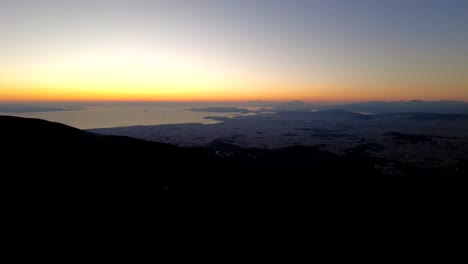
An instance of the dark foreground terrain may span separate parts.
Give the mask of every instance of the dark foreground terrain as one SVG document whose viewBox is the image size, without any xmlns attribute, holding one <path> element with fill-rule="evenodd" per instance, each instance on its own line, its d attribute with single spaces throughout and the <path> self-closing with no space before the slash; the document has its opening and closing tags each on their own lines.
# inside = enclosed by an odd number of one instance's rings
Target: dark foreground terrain
<svg viewBox="0 0 468 264">
<path fill-rule="evenodd" d="M 59 241 L 53 248 L 67 247 L 66 241 L 110 241 L 122 248 L 141 239 L 170 241 L 207 242 L 223 246 L 227 243 L 245 246 L 292 244 L 311 249 L 340 245 L 345 248 L 356 247 L 366 250 L 368 245 L 379 247 L 381 242 L 397 241 L 393 245 L 410 247 L 421 242 L 443 243 L 435 237 L 463 237 L 463 228 L 466 222 L 468 157 L 461 157 L 456 169 L 419 168 L 392 162 L 391 167 L 403 172 L 397 175 L 383 174 L 381 168 L 389 162 L 367 154 L 374 146 L 367 144 L 361 145 L 343 155 L 337 155 L 321 150 L 319 146 L 300 146 L 275 149 L 249 149 L 214 141 L 209 147 L 185 148 L 124 137 L 98 135 L 48 121 L 1 116 L 0 121 L 0 153 L 2 181 L 2 204 L 5 236 L 18 241 L 40 241 L 35 246 L 48 245 L 46 241 Z"/>
</svg>

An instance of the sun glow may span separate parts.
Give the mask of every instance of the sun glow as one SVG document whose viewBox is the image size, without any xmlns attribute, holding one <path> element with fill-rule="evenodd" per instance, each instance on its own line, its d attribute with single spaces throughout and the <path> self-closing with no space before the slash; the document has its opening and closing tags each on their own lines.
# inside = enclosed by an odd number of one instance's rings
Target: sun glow
<svg viewBox="0 0 468 264">
<path fill-rule="evenodd" d="M 285 87 L 273 78 L 268 79 L 261 76 L 254 76 L 254 72 L 239 71 L 240 67 L 226 63 L 220 58 L 212 59 L 205 57 L 200 57 L 186 52 L 165 50 L 161 52 L 136 48 L 127 49 L 107 50 L 103 49 L 87 50 L 83 52 L 59 52 L 37 58 L 31 58 L 10 64 L 2 70 L 5 74 L 0 79 L 0 94 L 3 100 L 127 100 L 234 100 L 255 97 L 268 90 L 269 98 L 284 97 L 286 93 L 279 90 Z M 259 94 L 252 94 L 253 89 Z"/>
<path fill-rule="evenodd" d="M 267 4 L 260 1 L 187 1 L 129 1 L 12 1 L 0 1 L 0 101 L 77 101 L 81 100 L 156 101 L 226 101 L 249 100 L 355 101 L 372 100 L 468 100 L 466 17 L 466 4 L 459 0 L 461 7 L 441 1 L 430 1 L 425 8 L 391 1 L 381 5 L 374 5 L 328 1 L 283 1 L 273 4 Z"/>
<path fill-rule="evenodd" d="M 408 89 L 410 82 L 405 79 L 399 82 L 357 81 L 351 78 L 330 77 L 330 73 L 315 68 L 306 74 L 294 71 L 294 67 L 283 65 L 247 64 L 244 58 L 238 59 L 225 54 L 200 50 L 164 46 L 120 45 L 101 45 L 80 47 L 68 47 L 57 50 L 16 57 L 12 60 L 4 60 L 0 62 L 0 101 L 172 101 L 228 101 L 261 100 L 283 101 L 288 100 L 319 101 L 403 100 L 418 98 L 433 100 L 452 99 L 440 85 L 416 82 L 410 85 L 424 87 L 428 93 L 422 98 L 419 89 Z M 461 84 L 460 94 L 464 93 Z"/>
</svg>

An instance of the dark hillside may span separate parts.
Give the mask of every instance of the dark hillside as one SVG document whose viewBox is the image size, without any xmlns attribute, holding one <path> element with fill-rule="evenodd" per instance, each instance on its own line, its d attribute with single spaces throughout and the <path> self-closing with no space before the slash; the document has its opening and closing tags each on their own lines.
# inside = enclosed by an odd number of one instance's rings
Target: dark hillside
<svg viewBox="0 0 468 264">
<path fill-rule="evenodd" d="M 247 243 L 282 241 L 309 238 L 329 242 L 338 238 L 348 242 L 357 236 L 377 240 L 394 236 L 414 236 L 418 239 L 433 235 L 443 229 L 455 228 L 465 222 L 466 199 L 465 192 L 467 170 L 466 161 L 462 160 L 456 172 L 408 168 L 395 164 L 405 175 L 382 175 L 375 169 L 386 161 L 369 157 L 365 150 L 373 146 L 364 145 L 342 156 L 320 151 L 318 147 L 299 146 L 273 150 L 246 149 L 219 142 L 205 148 L 183 148 L 124 137 L 100 136 L 59 124 L 39 120 L 8 117 L 0 117 L 0 133 L 2 180 L 2 207 L 8 211 L 7 217 L 12 237 L 33 237 L 71 239 L 98 238 L 111 240 L 138 237 L 196 241 L 208 239 L 212 241 L 232 241 L 240 239 Z M 429 227 L 432 231 L 430 235 L 426 231 Z"/>
</svg>

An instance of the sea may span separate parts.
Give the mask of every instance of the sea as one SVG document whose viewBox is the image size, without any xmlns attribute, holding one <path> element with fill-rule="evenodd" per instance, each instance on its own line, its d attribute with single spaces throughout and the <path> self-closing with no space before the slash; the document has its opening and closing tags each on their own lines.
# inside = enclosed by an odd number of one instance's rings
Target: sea
<svg viewBox="0 0 468 264">
<path fill-rule="evenodd" d="M 6 115 L 30 118 L 37 118 L 64 124 L 81 129 L 106 128 L 117 127 L 142 126 L 168 124 L 194 123 L 211 124 L 220 122 L 205 117 L 209 116 L 226 117 L 233 117 L 245 114 L 235 113 L 228 113 L 206 112 L 191 111 L 192 106 L 168 105 L 152 105 L 148 106 L 98 106 L 84 107 L 78 110 L 68 110 L 60 111 L 38 112 L 14 113 L 5 113 L 0 112 L 0 115 Z M 256 110 L 258 107 L 241 107 L 251 110 Z M 214 105 L 196 105 L 196 107 L 209 107 Z"/>
</svg>

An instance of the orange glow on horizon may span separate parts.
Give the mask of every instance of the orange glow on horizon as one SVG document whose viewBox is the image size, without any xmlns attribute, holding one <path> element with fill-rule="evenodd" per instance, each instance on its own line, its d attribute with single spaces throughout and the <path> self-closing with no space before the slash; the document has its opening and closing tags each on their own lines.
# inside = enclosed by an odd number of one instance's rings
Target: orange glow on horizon
<svg viewBox="0 0 468 264">
<path fill-rule="evenodd" d="M 135 47 L 108 49 L 99 46 L 75 51 L 68 50 L 15 60 L 0 65 L 0 101 L 182 101 L 248 101 L 252 100 L 275 101 L 284 101 L 299 100 L 307 102 L 347 102 L 380 100 L 391 101 L 419 99 L 424 100 L 468 100 L 468 94 L 464 80 L 448 84 L 441 82 L 434 82 L 430 79 L 416 80 L 409 78 L 381 80 L 342 75 L 335 75 L 319 70 L 308 72 L 300 72 L 292 68 L 267 65 L 245 64 L 235 59 L 206 54 L 202 56 L 195 52 L 172 48 L 152 49 L 148 47 Z"/>
<path fill-rule="evenodd" d="M 278 4 L 266 5 L 249 1 L 220 1 L 227 4 L 190 1 L 183 5 L 166 1 L 147 1 L 125 0 L 118 3 L 93 3 L 97 1 L 0 1 L 0 102 L 115 101 L 172 101 L 223 102 L 259 100 L 267 101 L 344 102 L 418 100 L 432 101 L 443 100 L 468 101 L 468 48 L 466 36 L 466 9 L 453 4 L 429 3 L 423 9 L 394 1 L 389 1 L 382 10 L 371 5 L 335 3 L 329 0 L 319 4 L 306 1 L 282 1 Z M 393 23 L 395 15 L 400 16 L 405 23 Z M 441 12 L 441 7 L 450 8 L 451 12 Z M 341 10 L 340 17 L 336 20 L 337 10 Z"/>
<path fill-rule="evenodd" d="M 32 88 L 19 87 L 11 88 L 6 88 L 6 86 L 0 86 L 0 102 L 74 102 L 72 101 L 104 102 L 108 101 L 129 102 L 135 101 L 144 102 L 222 102 L 268 101 L 278 102 L 298 100 L 306 102 L 337 102 L 384 101 L 412 100 L 416 99 L 429 101 L 448 100 L 468 101 L 468 98 L 453 97 L 449 95 L 445 95 L 441 92 L 437 93 L 429 93 L 423 96 L 416 93 L 407 93 L 403 95 L 400 91 L 405 89 L 391 89 L 396 92 L 391 94 L 387 92 L 372 92 L 364 88 L 359 89 L 352 87 L 324 86 L 307 89 L 304 88 L 284 89 L 284 87 L 263 87 L 263 89 L 236 89 L 231 87 L 230 89 L 168 89 L 166 90 L 162 89 L 146 90 L 118 89 L 114 91 L 110 89 L 69 89 L 47 88 L 40 87 Z M 441 89 L 433 89 L 436 91 L 441 91 Z"/>
</svg>

